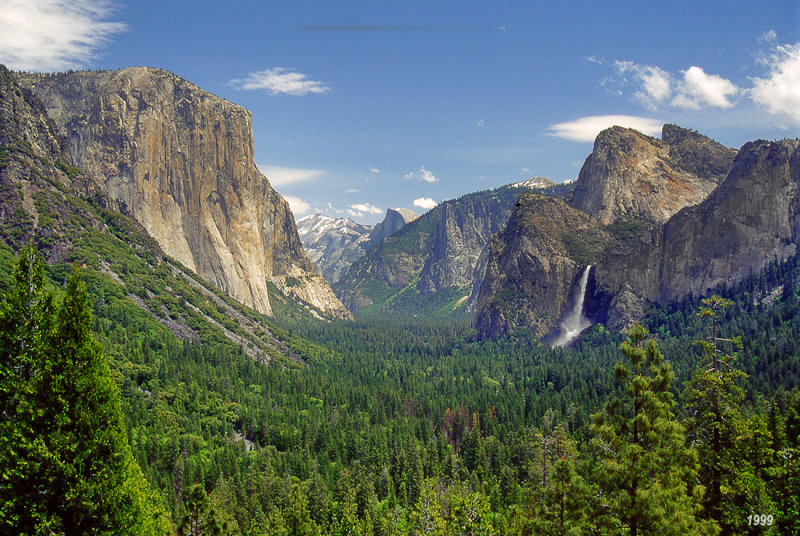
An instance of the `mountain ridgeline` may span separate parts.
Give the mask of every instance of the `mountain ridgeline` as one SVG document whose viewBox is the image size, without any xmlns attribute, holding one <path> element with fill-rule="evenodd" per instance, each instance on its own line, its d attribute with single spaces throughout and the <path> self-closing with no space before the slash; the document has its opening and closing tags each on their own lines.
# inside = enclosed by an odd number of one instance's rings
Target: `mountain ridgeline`
<svg viewBox="0 0 800 536">
<path fill-rule="evenodd" d="M 55 124 L 76 167 L 84 171 L 112 200 L 115 208 L 136 218 L 165 252 L 237 300 L 265 314 L 271 314 L 268 282 L 323 311 L 342 318 L 350 315 L 333 294 L 327 282 L 317 274 L 303 250 L 289 206 L 254 165 L 250 112 L 203 90 L 164 70 L 140 67 L 118 71 L 80 72 L 56 75 L 20 75 L 20 81 L 42 100 L 48 116 Z"/>
<path fill-rule="evenodd" d="M 505 230 L 494 239 L 476 318 L 476 328 L 483 337 L 494 337 L 524 326 L 541 336 L 548 335 L 568 306 L 568 295 L 584 267 L 592 265 L 586 293 L 585 313 L 592 321 L 604 323 L 614 329 L 622 329 L 643 318 L 648 304 L 667 303 L 691 296 L 705 296 L 720 284 L 732 284 L 764 269 L 770 262 L 784 260 L 796 252 L 800 219 L 800 201 L 797 194 L 800 177 L 798 140 L 749 142 L 736 153 L 700 135 L 666 124 L 660 141 L 631 130 L 614 127 L 599 134 L 593 153 L 587 158 L 568 204 L 558 208 L 559 216 L 543 217 L 543 200 L 531 194 L 522 197 Z M 597 225 L 582 227 L 574 223 L 555 228 L 551 224 L 577 208 L 593 216 Z M 549 243 L 549 249 L 542 248 L 541 241 Z"/>
<path fill-rule="evenodd" d="M 336 218 L 319 214 L 314 214 L 297 221 L 298 234 L 305 250 L 316 268 L 326 280 L 333 284 L 339 281 L 353 263 L 364 255 L 367 250 L 379 243 L 387 236 L 395 232 L 418 217 L 414 212 L 403 208 L 388 208 L 384 219 L 373 227 L 359 224 L 348 218 Z"/>
<path fill-rule="evenodd" d="M 386 237 L 352 265 L 347 273 L 334 286 L 337 295 L 349 309 L 367 314 L 403 314 L 425 316 L 445 316 L 464 313 L 470 307 L 471 297 L 482 280 L 486 265 L 486 249 L 493 235 L 503 229 L 521 192 L 531 187 L 524 185 L 509 185 L 500 188 L 468 194 L 457 199 L 446 201 Z"/>
</svg>

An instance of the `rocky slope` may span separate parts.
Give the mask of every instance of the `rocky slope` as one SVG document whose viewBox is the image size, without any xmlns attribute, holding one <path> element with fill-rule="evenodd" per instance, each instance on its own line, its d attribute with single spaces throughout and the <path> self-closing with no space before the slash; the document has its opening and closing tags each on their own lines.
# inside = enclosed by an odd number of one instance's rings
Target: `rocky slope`
<svg viewBox="0 0 800 536">
<path fill-rule="evenodd" d="M 663 223 L 683 207 L 695 205 L 704 200 L 729 170 L 736 152 L 704 136 L 673 125 L 664 125 L 661 141 L 631 129 L 615 126 L 600 133 L 596 139 L 593 150 L 584 163 L 569 201 L 571 206 L 594 216 L 605 226 L 621 219 Z"/>
<path fill-rule="evenodd" d="M 254 359 L 263 362 L 282 356 L 299 359 L 284 341 L 278 340 L 262 316 L 227 297 L 163 253 L 156 241 L 132 218 L 111 210 L 113 203 L 96 184 L 74 165 L 66 143 L 40 101 L 32 92 L 19 86 L 13 74 L 0 64 L 0 263 L 7 268 L 18 249 L 31 241 L 49 262 L 48 274 L 59 285 L 77 264 L 91 293 L 98 325 L 109 331 L 146 330 L 168 340 L 198 341 L 241 349 Z M 108 348 L 111 353 L 125 349 Z"/>
<path fill-rule="evenodd" d="M 370 234 L 372 227 L 359 224 L 349 218 L 335 218 L 317 213 L 303 218 L 297 221 L 297 228 L 300 239 L 308 256 L 321 275 L 331 283 L 337 282 L 355 260 L 363 256 L 370 243 Z"/>
<path fill-rule="evenodd" d="M 598 264 L 595 273 L 597 299 L 607 311 L 607 323 L 614 327 L 622 327 L 640 316 L 647 301 L 672 301 L 688 295 L 703 295 L 719 283 L 732 283 L 764 268 L 773 259 L 784 259 L 795 252 L 800 228 L 800 140 L 786 140 L 778 142 L 757 141 L 746 144 L 739 152 L 728 176 L 703 203 L 679 212 L 663 225 L 647 233 L 641 234 L 612 248 L 605 260 Z"/>
<path fill-rule="evenodd" d="M 529 192 L 522 194 L 505 228 L 492 239 L 485 275 L 478 295 L 475 325 L 481 337 L 494 337 L 508 333 L 519 327 L 530 327 L 540 337 L 548 333 L 569 305 L 571 291 L 586 266 L 593 264 L 600 259 L 611 238 L 594 218 L 566 204 L 563 200 Z"/>
<path fill-rule="evenodd" d="M 444 202 L 386 238 L 350 267 L 350 271 L 334 286 L 338 295 L 348 307 L 355 311 L 370 307 L 370 311 L 420 315 L 446 315 L 456 310 L 464 311 L 471 292 L 480 285 L 485 268 L 486 257 L 485 251 L 493 235 L 504 227 L 521 191 L 518 187 L 506 186 L 501 188 L 469 194 L 457 199 Z"/>
<path fill-rule="evenodd" d="M 134 216 L 158 242 L 164 251 L 242 303 L 268 315 L 271 311 L 266 282 L 273 281 L 324 311 L 343 317 L 349 314 L 333 294 L 325 280 L 314 272 L 313 266 L 304 253 L 288 205 L 254 166 L 250 112 L 204 91 L 171 73 L 151 68 L 132 68 L 119 71 L 73 73 L 53 76 L 28 75 L 23 81 L 41 98 L 67 144 L 77 167 L 83 169 L 121 208 Z M 299 285 L 285 286 L 287 276 L 299 281 Z"/>
<path fill-rule="evenodd" d="M 771 260 L 786 258 L 795 252 L 800 233 L 800 139 L 777 142 L 756 141 L 746 144 L 728 164 L 729 150 L 693 132 L 667 125 L 661 142 L 617 126 L 600 134 L 569 203 L 574 206 L 581 200 L 592 200 L 585 208 L 594 216 L 593 224 L 581 219 L 581 213 L 525 194 L 505 230 L 493 239 L 486 273 L 479 297 L 476 326 L 483 337 L 497 336 L 519 327 L 529 327 L 542 337 L 558 322 L 581 267 L 591 265 L 584 312 L 594 320 L 621 330 L 642 317 L 649 302 L 668 302 L 709 293 L 716 285 L 736 282 L 765 268 Z M 700 176 L 712 184 L 724 170 L 730 170 L 717 186 L 697 204 L 691 204 L 703 190 L 688 188 Z M 648 184 L 683 184 L 680 189 L 665 188 L 641 189 Z M 593 197 L 590 182 L 595 178 L 600 186 Z M 659 223 L 671 210 L 682 205 L 681 209 Z"/>
</svg>

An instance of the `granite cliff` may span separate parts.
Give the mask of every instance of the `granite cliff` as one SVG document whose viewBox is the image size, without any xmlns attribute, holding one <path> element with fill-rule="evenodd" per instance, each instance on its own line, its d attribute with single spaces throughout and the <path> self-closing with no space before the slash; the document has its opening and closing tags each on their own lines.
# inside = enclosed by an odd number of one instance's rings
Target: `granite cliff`
<svg viewBox="0 0 800 536">
<path fill-rule="evenodd" d="M 539 337 L 551 331 L 563 313 L 581 267 L 591 265 L 586 292 L 586 316 L 620 330 L 642 317 L 649 302 L 670 302 L 688 296 L 706 295 L 718 284 L 733 283 L 765 268 L 770 261 L 784 259 L 795 252 L 800 233 L 800 140 L 748 142 L 729 163 L 731 151 L 698 134 L 666 124 L 662 142 L 617 126 L 600 134 L 567 206 L 524 195 L 504 231 L 493 239 L 486 273 L 480 293 L 475 324 L 482 337 L 498 336 L 520 327 L 532 328 Z"/>
<path fill-rule="evenodd" d="M 237 300 L 265 314 L 272 313 L 266 285 L 270 281 L 321 310 L 344 318 L 349 315 L 323 278 L 317 274 L 303 250 L 287 203 L 270 185 L 254 164 L 250 114 L 245 109 L 215 96 L 164 70 L 139 67 L 117 71 L 72 73 L 64 75 L 26 75 L 22 81 L 40 97 L 64 139 L 77 167 L 83 169 L 123 211 L 132 214 L 159 243 L 164 252 L 194 271 Z"/>
<path fill-rule="evenodd" d="M 55 284 L 62 284 L 75 265 L 79 266 L 93 300 L 95 319 L 107 330 L 146 330 L 163 340 L 201 341 L 239 349 L 262 363 L 283 356 L 295 360 L 300 358 L 282 341 L 277 339 L 261 316 L 226 296 L 180 264 L 164 255 L 158 244 L 136 220 L 113 210 L 114 203 L 88 176 L 75 166 L 66 142 L 36 95 L 17 83 L 15 75 L 0 64 L 0 258 L 7 266 L 20 248 L 31 241 L 49 262 L 48 275 Z"/>
<path fill-rule="evenodd" d="M 361 225 L 349 218 L 335 218 L 317 213 L 303 218 L 297 221 L 298 233 L 304 248 L 311 261 L 324 278 L 332 284 L 338 281 L 352 263 L 364 254 L 370 243 L 369 237 L 372 230 L 370 226 Z"/>
<path fill-rule="evenodd" d="M 594 216 L 604 225 L 612 224 L 619 219 L 663 223 L 683 207 L 694 205 L 704 200 L 729 170 L 736 152 L 704 136 L 670 124 L 663 126 L 661 140 L 647 136 L 633 129 L 613 127 L 601 132 L 595 140 L 593 151 L 584 162 L 569 201 L 571 206 Z"/>
<path fill-rule="evenodd" d="M 771 142 L 760 140 L 743 145 L 729 174 L 704 202 L 679 212 L 663 225 L 622 242 L 612 248 L 595 270 L 595 294 L 610 326 L 620 328 L 640 317 L 648 301 L 668 302 L 689 295 L 704 295 L 718 284 L 736 282 L 765 268 L 771 260 L 783 260 L 795 252 L 800 230 L 800 139 Z"/>
<path fill-rule="evenodd" d="M 409 209 L 401 208 L 388 208 L 383 220 L 374 226 L 369 235 L 369 241 L 371 246 L 375 246 L 388 236 L 399 230 L 407 224 L 415 220 L 419 216 Z"/>
<path fill-rule="evenodd" d="M 485 338 L 506 334 L 520 327 L 530 328 L 540 337 L 546 335 L 554 326 L 569 304 L 571 290 L 585 268 L 600 260 L 611 237 L 593 217 L 569 206 L 561 199 L 548 197 L 532 192 L 522 194 L 505 228 L 492 239 L 486 270 L 477 300 L 475 325 L 480 336 Z"/>
<path fill-rule="evenodd" d="M 522 189 L 514 186 L 506 186 L 501 188 L 468 194 L 457 199 L 445 201 L 384 239 L 353 264 L 348 272 L 334 287 L 338 295 L 351 310 L 357 311 L 369 307 L 371 311 L 418 315 L 448 315 L 455 311 L 465 311 L 473 287 L 481 285 L 486 259 L 485 253 L 492 236 L 503 228 Z"/>
</svg>

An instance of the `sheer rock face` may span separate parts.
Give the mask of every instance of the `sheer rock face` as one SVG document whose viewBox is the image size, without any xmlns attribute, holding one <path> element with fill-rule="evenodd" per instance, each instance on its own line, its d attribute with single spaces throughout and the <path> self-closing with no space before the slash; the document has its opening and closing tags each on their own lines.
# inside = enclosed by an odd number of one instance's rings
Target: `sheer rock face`
<svg viewBox="0 0 800 536">
<path fill-rule="evenodd" d="M 501 230 L 508 220 L 516 200 L 520 193 L 520 188 L 506 186 L 497 189 L 471 193 L 454 200 L 445 201 L 385 238 L 351 266 L 346 275 L 334 286 L 337 294 L 350 309 L 357 310 L 383 303 L 385 299 L 410 286 L 413 293 L 426 296 L 435 301 L 436 295 L 444 291 L 458 294 L 458 305 L 466 305 L 472 285 L 480 285 L 485 267 L 485 251 L 493 234 Z"/>
<path fill-rule="evenodd" d="M 581 170 L 574 190 L 569 200 L 571 206 L 594 216 L 605 226 L 619 219 L 663 223 L 684 207 L 698 204 L 705 199 L 727 173 L 737 151 L 725 147 L 704 136 L 673 125 L 664 125 L 661 141 L 631 129 L 612 127 L 600 133 L 595 142 L 593 151 L 587 158 Z"/>
<path fill-rule="evenodd" d="M 77 166 L 87 172 L 122 209 L 130 212 L 160 244 L 162 249 L 237 300 L 265 314 L 271 314 L 266 281 L 290 274 L 304 273 L 303 284 L 313 288 L 304 294 L 325 297 L 311 305 L 343 317 L 349 315 L 304 254 L 289 206 L 254 165 L 250 112 L 204 91 L 171 73 L 147 67 L 106 72 L 80 72 L 57 76 L 29 76 L 24 80 L 44 102 L 48 113 L 60 127 Z"/>
<path fill-rule="evenodd" d="M 648 301 L 672 301 L 688 295 L 704 295 L 718 284 L 735 282 L 763 269 L 773 260 L 786 258 L 795 252 L 800 233 L 800 140 L 787 140 L 779 142 L 754 141 L 746 144 L 739 152 L 728 176 L 702 204 L 682 210 L 663 225 L 615 246 L 595 270 L 596 292 L 608 311 L 607 323 L 613 327 L 623 327 L 640 317 Z"/>
<path fill-rule="evenodd" d="M 593 217 L 567 205 L 563 200 L 525 192 L 520 198 L 504 230 L 494 236 L 489 250 L 486 270 L 477 300 L 476 327 L 480 336 L 484 338 L 500 336 L 520 327 L 531 328 L 539 337 L 549 332 L 559 319 L 567 306 L 572 287 L 586 266 L 593 263 L 601 254 L 610 238 Z"/>
<path fill-rule="evenodd" d="M 374 226 L 369 235 L 369 241 L 372 246 L 375 246 L 388 236 L 399 230 L 407 224 L 415 220 L 419 216 L 409 209 L 401 208 L 388 208 L 383 220 Z"/>
</svg>

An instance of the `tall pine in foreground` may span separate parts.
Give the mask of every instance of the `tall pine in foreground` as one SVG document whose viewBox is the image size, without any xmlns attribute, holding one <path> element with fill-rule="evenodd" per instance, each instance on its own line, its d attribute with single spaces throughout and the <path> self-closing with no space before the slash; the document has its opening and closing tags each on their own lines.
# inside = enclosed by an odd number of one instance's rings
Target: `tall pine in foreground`
<svg viewBox="0 0 800 536">
<path fill-rule="evenodd" d="M 748 421 L 742 413 L 740 406 L 744 400 L 744 392 L 737 382 L 746 375 L 733 366 L 736 357 L 735 352 L 725 353 L 721 343 L 726 343 L 735 350 L 742 347 L 739 338 L 723 339 L 718 332 L 718 317 L 723 310 L 732 305 L 732 301 L 714 295 L 703 300 L 698 316 L 711 319 L 711 336 L 696 343 L 701 349 L 702 361 L 689 383 L 685 392 L 689 438 L 699 454 L 700 471 L 697 478 L 707 488 L 704 505 L 708 516 L 720 524 L 722 536 L 744 534 L 772 534 L 777 527 L 752 526 L 747 520 L 750 515 L 778 514 L 769 499 L 757 467 L 769 463 L 771 456 L 753 452 L 749 447 L 757 438 L 757 415 Z"/>
<path fill-rule="evenodd" d="M 615 369 L 615 376 L 621 388 L 620 396 L 612 400 L 593 417 L 592 431 L 594 436 L 591 443 L 597 454 L 595 481 L 599 488 L 596 518 L 604 534 L 639 536 L 654 535 L 716 534 L 717 527 L 696 517 L 700 512 L 697 486 L 692 494 L 686 485 L 694 478 L 694 461 L 692 453 L 685 446 L 684 430 L 673 413 L 675 403 L 671 390 L 674 373 L 643 326 L 637 325 L 629 331 L 629 339 L 620 346 L 628 362 L 619 361 Z"/>
<path fill-rule="evenodd" d="M 117 387 L 113 380 L 103 351 L 90 332 L 92 310 L 77 268 L 69 279 L 61 302 L 47 289 L 43 260 L 31 245 L 22 250 L 13 272 L 13 287 L 0 302 L 0 533 L 25 535 L 44 534 L 75 534 L 154 535 L 171 533 L 169 518 L 157 500 L 133 459 L 125 435 Z"/>
</svg>

